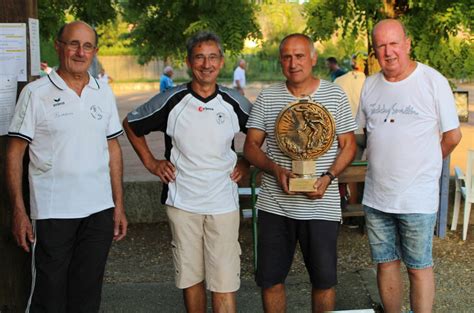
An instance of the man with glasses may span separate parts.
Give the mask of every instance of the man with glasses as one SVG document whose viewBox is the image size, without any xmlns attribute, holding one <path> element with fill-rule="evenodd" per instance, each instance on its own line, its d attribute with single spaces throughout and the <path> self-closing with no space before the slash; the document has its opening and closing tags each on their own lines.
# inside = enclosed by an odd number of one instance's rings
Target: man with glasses
<svg viewBox="0 0 474 313">
<path fill-rule="evenodd" d="M 45 77 L 29 84 L 22 90 L 9 131 L 10 138 L 7 153 L 7 181 L 13 212 L 12 228 L 14 237 L 20 247 L 32 254 L 32 288 L 26 312 L 99 312 L 102 284 L 106 260 L 112 240 L 120 240 L 126 235 L 127 225 L 122 196 L 122 160 L 121 151 L 117 137 L 123 133 L 120 123 L 113 93 L 109 87 L 96 81 L 87 71 L 97 50 L 97 33 L 88 24 L 78 21 L 63 26 L 59 32 L 55 44 L 60 63 L 58 68 Z M 30 219 L 26 212 L 22 191 L 23 155 L 29 146 Z"/>
<path fill-rule="evenodd" d="M 163 184 L 162 202 L 166 205 L 172 236 L 171 246 L 174 260 L 176 286 L 183 290 L 184 301 L 187 312 L 207 312 L 206 288 L 212 292 L 213 312 L 236 312 L 235 293 L 240 287 L 240 248 L 238 240 L 239 220 L 239 211 L 237 183 L 248 164 L 245 160 L 238 160 L 233 148 L 233 140 L 236 133 L 244 131 L 250 107 L 250 102 L 237 91 L 216 84 L 217 77 L 224 64 L 224 58 L 220 40 L 214 33 L 200 32 L 188 40 L 186 62 L 192 73 L 192 81 L 159 94 L 129 114 L 123 124 L 128 137 L 144 165 L 152 174 L 159 176 Z M 144 136 L 153 131 L 165 132 L 165 160 L 159 160 L 151 153 Z"/>
</svg>

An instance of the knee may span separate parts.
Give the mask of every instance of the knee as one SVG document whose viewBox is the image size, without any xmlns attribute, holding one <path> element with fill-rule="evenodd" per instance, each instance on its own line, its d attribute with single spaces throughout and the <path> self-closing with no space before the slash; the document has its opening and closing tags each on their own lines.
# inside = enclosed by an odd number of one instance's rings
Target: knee
<svg viewBox="0 0 474 313">
<path fill-rule="evenodd" d="M 276 294 L 281 293 L 285 291 L 285 285 L 281 283 L 274 285 L 270 287 L 261 288 L 263 289 L 265 293 L 271 294 L 275 293 Z"/>
<path fill-rule="evenodd" d="M 433 267 L 427 267 L 429 268 L 417 269 L 411 268 L 407 268 L 408 276 L 409 274 L 410 278 L 417 278 L 421 279 L 433 276 Z"/>
<path fill-rule="evenodd" d="M 396 260 L 394 261 L 382 263 L 378 263 L 377 266 L 378 271 L 399 271 L 401 266 L 401 264 L 400 260 Z"/>
</svg>

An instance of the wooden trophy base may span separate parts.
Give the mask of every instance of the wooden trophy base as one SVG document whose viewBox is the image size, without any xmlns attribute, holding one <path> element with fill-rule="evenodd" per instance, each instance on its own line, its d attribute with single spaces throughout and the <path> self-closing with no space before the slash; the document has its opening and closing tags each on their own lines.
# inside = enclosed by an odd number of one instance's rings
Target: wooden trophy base
<svg viewBox="0 0 474 313">
<path fill-rule="evenodd" d="M 292 160 L 292 172 L 300 177 L 290 178 L 289 183 L 289 188 L 290 192 L 310 192 L 314 191 L 314 184 L 318 178 L 314 176 L 316 168 L 314 160 Z"/>
<path fill-rule="evenodd" d="M 298 178 L 290 178 L 289 181 L 289 191 L 292 192 L 310 192 L 314 191 L 314 185 L 317 180 L 317 178 L 302 178 L 296 177 Z"/>
</svg>

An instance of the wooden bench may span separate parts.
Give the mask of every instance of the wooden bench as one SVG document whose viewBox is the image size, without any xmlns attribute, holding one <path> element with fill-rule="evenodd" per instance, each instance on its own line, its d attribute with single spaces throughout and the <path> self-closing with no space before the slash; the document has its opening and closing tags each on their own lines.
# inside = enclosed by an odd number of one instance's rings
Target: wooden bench
<svg viewBox="0 0 474 313">
<path fill-rule="evenodd" d="M 364 182 L 367 168 L 367 161 L 354 161 L 351 165 L 346 168 L 338 177 L 339 183 L 347 183 L 360 182 Z M 362 204 L 348 204 L 342 211 L 342 217 L 353 217 L 364 216 L 364 213 Z"/>
</svg>

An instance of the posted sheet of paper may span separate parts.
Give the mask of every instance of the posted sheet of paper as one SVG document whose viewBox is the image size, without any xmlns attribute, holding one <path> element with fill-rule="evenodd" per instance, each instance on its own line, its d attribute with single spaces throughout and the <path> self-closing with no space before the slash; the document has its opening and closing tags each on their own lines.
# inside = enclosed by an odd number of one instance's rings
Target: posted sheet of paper
<svg viewBox="0 0 474 313">
<path fill-rule="evenodd" d="M 29 28 L 30 50 L 31 61 L 30 59 L 31 71 L 31 76 L 40 76 L 40 48 L 39 25 L 39 19 L 28 18 Z"/>
<path fill-rule="evenodd" d="M 14 76 L 4 76 L 0 75 L 0 135 L 6 135 L 13 116 L 15 107 L 17 90 L 17 78 Z"/>
<path fill-rule="evenodd" d="M 26 23 L 0 23 L 0 73 L 3 75 L 16 75 L 18 81 L 27 81 L 27 65 L 26 42 Z"/>
</svg>

